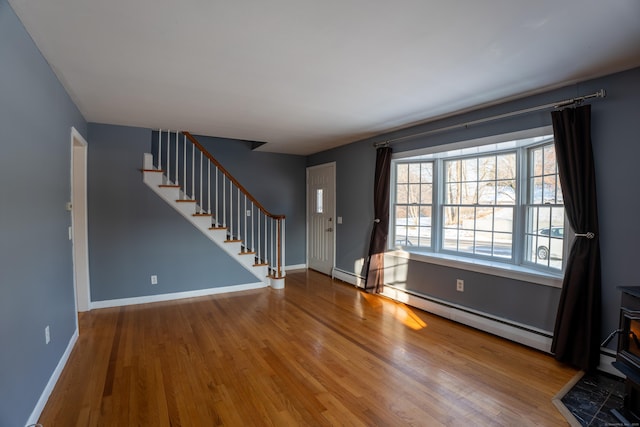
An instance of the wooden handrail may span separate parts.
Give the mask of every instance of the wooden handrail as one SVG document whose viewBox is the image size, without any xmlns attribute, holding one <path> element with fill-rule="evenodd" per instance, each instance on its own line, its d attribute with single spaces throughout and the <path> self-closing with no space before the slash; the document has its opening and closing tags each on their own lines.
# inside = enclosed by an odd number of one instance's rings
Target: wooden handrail
<svg viewBox="0 0 640 427">
<path fill-rule="evenodd" d="M 181 131 L 190 141 L 197 148 L 238 188 L 245 195 L 253 202 L 255 206 L 263 212 L 267 216 L 277 220 L 285 219 L 285 215 L 276 215 L 269 212 L 258 202 L 256 198 L 252 195 L 224 168 L 190 133 L 186 131 Z"/>
</svg>

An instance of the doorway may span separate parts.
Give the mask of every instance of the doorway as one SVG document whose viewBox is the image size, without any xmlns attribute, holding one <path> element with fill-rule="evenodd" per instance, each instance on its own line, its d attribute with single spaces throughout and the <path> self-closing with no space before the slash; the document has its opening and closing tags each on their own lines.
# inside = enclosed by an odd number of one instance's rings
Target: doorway
<svg viewBox="0 0 640 427">
<path fill-rule="evenodd" d="M 71 134 L 71 227 L 72 250 L 74 277 L 74 289 L 76 297 L 76 307 L 78 312 L 90 311 L 90 306 L 89 266 L 88 247 L 87 195 L 87 152 L 88 146 L 86 141 L 78 131 L 72 127 Z"/>
<path fill-rule="evenodd" d="M 332 275 L 335 264 L 335 162 L 307 168 L 307 240 L 308 244 L 307 257 L 307 263 L 309 268 L 328 275 Z"/>
</svg>

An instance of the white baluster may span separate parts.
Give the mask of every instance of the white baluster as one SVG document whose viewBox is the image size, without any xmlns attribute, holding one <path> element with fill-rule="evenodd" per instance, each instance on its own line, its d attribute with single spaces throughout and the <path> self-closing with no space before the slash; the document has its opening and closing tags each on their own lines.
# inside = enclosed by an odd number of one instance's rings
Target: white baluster
<svg viewBox="0 0 640 427">
<path fill-rule="evenodd" d="M 182 183 L 183 190 L 182 195 L 183 193 L 183 197 L 186 197 L 187 189 L 187 146 L 186 135 L 184 135 L 183 142 L 183 185 Z"/>
<path fill-rule="evenodd" d="M 171 167 L 170 158 L 170 130 L 167 130 L 167 146 L 165 160 L 166 164 L 166 168 L 165 175 L 167 180 L 166 184 L 171 184 L 170 165 Z"/>
<path fill-rule="evenodd" d="M 223 174 L 222 179 L 223 179 L 222 186 L 223 191 L 222 194 L 223 208 L 222 206 L 223 218 L 223 227 L 226 227 L 226 185 L 225 187 L 226 176 L 224 175 Z"/>
<path fill-rule="evenodd" d="M 192 178 L 191 183 L 191 191 L 190 198 L 195 198 L 195 152 L 196 148 L 194 144 L 192 144 L 192 161 L 191 168 L 192 172 L 191 177 Z"/>
<path fill-rule="evenodd" d="M 234 220 L 233 222 L 234 217 L 233 208 L 234 207 L 233 200 L 233 184 L 231 180 L 229 180 L 229 227 L 230 235 L 234 237 L 234 230 L 233 226 Z"/>
<path fill-rule="evenodd" d="M 216 224 L 220 225 L 219 220 L 219 197 L 218 193 L 219 193 L 218 173 L 218 169 L 216 166 L 215 171 L 215 212 Z"/>
<path fill-rule="evenodd" d="M 198 204 L 199 208 L 197 212 L 202 213 L 203 201 L 203 159 L 204 155 L 202 151 L 200 151 L 200 166 L 199 170 L 200 174 L 200 198 Z"/>
<path fill-rule="evenodd" d="M 156 158 L 157 156 L 157 167 L 158 169 L 162 169 L 161 166 L 161 156 L 162 158 L 161 151 L 162 132 L 161 128 L 158 133 L 159 140 L 158 141 L 158 152 Z"/>
<path fill-rule="evenodd" d="M 244 207 L 243 211 L 244 221 L 244 231 L 245 241 L 243 247 L 244 247 L 243 252 L 247 251 L 249 247 L 248 243 L 249 235 L 247 231 L 247 198 L 245 194 L 244 199 Z"/>
<path fill-rule="evenodd" d="M 179 162 L 178 147 L 179 137 L 179 133 L 180 132 L 176 131 L 175 150 L 175 164 L 174 179 L 174 183 L 175 185 L 179 185 L 178 176 L 179 170 L 178 166 Z"/>
<path fill-rule="evenodd" d="M 256 248 L 257 254 L 256 252 L 257 259 L 262 263 L 261 248 L 260 225 L 261 221 L 261 210 L 257 208 L 257 216 L 256 220 L 257 226 L 257 243 Z"/>
<path fill-rule="evenodd" d="M 255 214 L 254 204 L 252 201 L 251 206 L 251 222 L 250 220 L 251 226 L 251 251 L 254 252 L 256 247 L 255 242 L 255 220 L 254 216 Z"/>
<path fill-rule="evenodd" d="M 264 227 L 264 250 L 265 262 L 267 263 L 271 262 L 269 260 L 268 239 L 268 218 L 266 214 L 264 216 L 265 220 Z"/>
<path fill-rule="evenodd" d="M 211 215 L 211 166 L 211 162 L 208 158 L 207 165 L 207 188 L 208 192 L 207 203 L 207 214 Z"/>
<path fill-rule="evenodd" d="M 240 207 L 241 207 L 240 203 L 241 197 L 240 192 L 240 188 L 238 188 L 237 191 L 237 228 L 238 232 L 237 233 L 238 239 L 242 239 L 241 234 L 241 224 L 240 219 L 241 211 Z"/>
</svg>

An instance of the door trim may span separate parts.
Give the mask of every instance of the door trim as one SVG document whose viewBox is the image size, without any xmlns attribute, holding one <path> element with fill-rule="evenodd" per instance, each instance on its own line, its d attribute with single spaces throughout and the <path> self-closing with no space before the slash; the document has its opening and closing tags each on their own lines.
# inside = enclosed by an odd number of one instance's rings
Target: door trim
<svg viewBox="0 0 640 427">
<path fill-rule="evenodd" d="M 87 181 L 87 156 L 88 144 L 84 137 L 72 126 L 71 131 L 71 201 L 70 205 L 71 217 L 71 231 L 74 289 L 76 312 L 90 311 L 90 289 L 88 243 Z"/>
<path fill-rule="evenodd" d="M 336 240 L 337 228 L 336 205 L 336 175 L 337 165 L 335 161 L 311 166 L 306 168 L 306 202 L 306 260 L 307 268 L 309 268 L 309 252 L 310 230 L 310 214 L 309 210 L 310 202 L 310 197 L 314 197 L 309 192 L 309 172 L 312 170 L 332 166 L 333 174 L 333 186 L 332 190 L 333 198 L 332 204 L 333 210 L 331 213 L 334 225 L 334 231 L 332 234 L 332 256 L 331 277 L 334 278 L 334 271 L 336 267 Z"/>
</svg>

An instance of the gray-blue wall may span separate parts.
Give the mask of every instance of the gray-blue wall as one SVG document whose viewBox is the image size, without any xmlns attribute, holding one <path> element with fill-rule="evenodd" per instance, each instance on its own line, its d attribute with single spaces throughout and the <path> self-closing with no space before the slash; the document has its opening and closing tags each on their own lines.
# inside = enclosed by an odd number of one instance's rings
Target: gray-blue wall
<svg viewBox="0 0 640 427">
<path fill-rule="evenodd" d="M 640 173 L 637 163 L 640 155 L 640 69 L 635 69 L 483 109 L 363 141 L 310 156 L 308 166 L 334 161 L 337 165 L 337 216 L 343 216 L 343 224 L 337 226 L 337 267 L 353 274 L 361 274 L 354 266 L 357 260 L 365 257 L 373 218 L 372 193 L 375 151 L 371 143 L 535 106 L 594 92 L 602 88 L 607 91 L 607 98 L 592 102 L 592 135 L 596 168 L 602 252 L 603 337 L 617 327 L 620 294 L 616 287 L 622 285 L 640 284 L 640 271 L 637 267 L 639 252 L 637 246 L 640 239 L 640 198 L 636 196 Z M 406 271 L 406 280 L 399 285 L 415 293 L 436 298 L 549 331 L 553 329 L 560 290 L 545 286 L 421 262 L 398 259 L 389 268 Z M 399 152 L 543 126 L 551 124 L 549 112 L 538 112 L 472 127 L 402 141 L 393 145 L 393 151 Z M 465 279 L 465 293 L 459 293 L 454 290 L 455 278 Z M 608 346 L 614 348 L 615 341 Z"/>
<path fill-rule="evenodd" d="M 6 1 L 0 0 L 0 173 L 2 183 L 0 190 L 0 426 L 21 426 L 26 423 L 55 368 L 62 356 L 76 328 L 71 247 L 67 230 L 71 223 L 70 213 L 64 209 L 70 198 L 70 154 L 72 125 L 86 138 L 86 123 L 76 107 Z M 52 341 L 46 346 L 44 329 L 49 324 Z"/>
<path fill-rule="evenodd" d="M 189 291 L 252 283 L 257 283 L 257 279 L 165 202 L 145 184 L 141 173 L 143 154 L 151 151 L 152 130 L 147 129 L 90 123 L 89 128 L 88 175 L 88 207 L 91 301 L 99 301 Z M 151 285 L 150 275 L 158 275 L 158 285 Z"/>
<path fill-rule="evenodd" d="M 91 301 L 99 301 L 180 292 L 251 283 L 256 283 L 256 279 L 155 194 L 143 183 L 141 171 L 143 154 L 152 150 L 152 131 L 147 129 L 90 123 L 89 128 L 88 173 L 88 207 Z M 241 141 L 197 136 L 198 140 L 272 213 L 287 215 L 286 260 L 288 265 L 305 263 L 305 157 L 251 151 L 249 145 Z M 158 276 L 158 285 L 150 285 L 151 274 Z"/>
<path fill-rule="evenodd" d="M 196 136 L 199 142 L 269 211 L 274 214 L 284 214 L 286 218 L 286 252 L 285 261 L 287 266 L 306 264 L 306 158 L 301 156 L 252 151 L 250 143 L 242 141 L 219 138 Z"/>
</svg>

